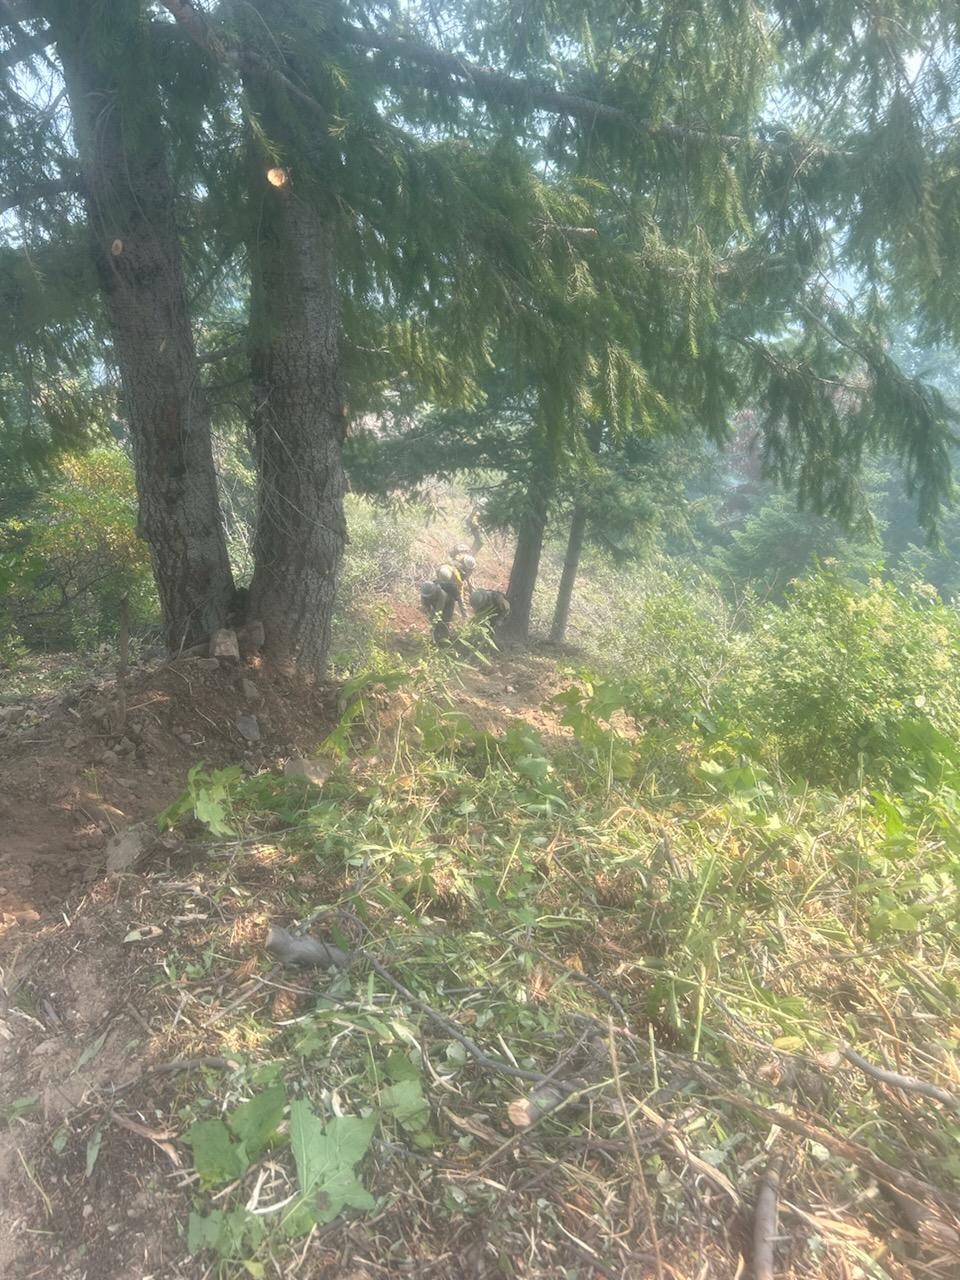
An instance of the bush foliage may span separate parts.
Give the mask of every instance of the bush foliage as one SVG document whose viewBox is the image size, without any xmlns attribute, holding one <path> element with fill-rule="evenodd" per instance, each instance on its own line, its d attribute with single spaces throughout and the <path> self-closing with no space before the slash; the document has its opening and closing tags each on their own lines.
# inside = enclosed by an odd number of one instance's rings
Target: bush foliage
<svg viewBox="0 0 960 1280">
<path fill-rule="evenodd" d="M 118 447 L 100 447 L 85 453 L 65 456 L 59 463 L 54 481 L 46 486 L 23 515 L 0 524 L 0 559 L 6 628 L 30 648 L 62 650 L 87 647 L 118 632 L 121 598 L 128 596 L 131 626 L 143 630 L 157 618 L 157 604 L 147 545 L 136 536 L 136 497 L 132 466 Z"/>
<path fill-rule="evenodd" d="M 688 734 L 730 764 L 746 759 L 797 781 L 843 789 L 862 776 L 887 780 L 917 767 L 916 725 L 954 741 L 960 737 L 960 615 L 930 587 L 915 582 L 905 589 L 875 576 L 861 584 L 826 568 L 792 583 L 782 604 L 760 603 L 751 596 L 731 605 L 708 579 L 690 584 L 658 572 L 619 610 L 620 631 L 600 629 L 598 651 L 605 653 L 602 677 L 591 676 L 594 704 L 626 711 L 639 731 L 673 742 Z"/>
</svg>

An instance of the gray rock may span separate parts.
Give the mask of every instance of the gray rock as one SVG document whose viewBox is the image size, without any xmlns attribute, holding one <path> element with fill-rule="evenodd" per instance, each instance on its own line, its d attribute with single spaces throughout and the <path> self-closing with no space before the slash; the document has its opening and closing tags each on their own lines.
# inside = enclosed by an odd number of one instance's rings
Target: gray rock
<svg viewBox="0 0 960 1280">
<path fill-rule="evenodd" d="M 321 942 L 309 936 L 297 936 L 278 926 L 271 926 L 268 931 L 265 944 L 268 951 L 284 964 L 318 968 L 347 967 L 350 962 L 350 956 L 334 945 Z"/>
<path fill-rule="evenodd" d="M 236 633 L 232 630 L 222 629 L 214 632 L 211 637 L 209 648 L 209 657 L 234 662 L 239 662 L 240 654 Z"/>
<path fill-rule="evenodd" d="M 148 850 L 154 834 L 149 823 L 138 823 L 112 837 L 106 847 L 106 865 L 108 873 L 115 873 L 130 869 L 142 859 Z"/>
<path fill-rule="evenodd" d="M 256 742 L 260 740 L 261 736 L 260 728 L 257 719 L 251 715 L 242 715 L 237 718 L 236 727 L 240 734 L 249 742 Z"/>
<path fill-rule="evenodd" d="M 254 702 L 259 700 L 261 696 L 260 689 L 250 680 L 244 677 L 241 682 L 241 689 L 243 696 L 247 701 Z"/>
<path fill-rule="evenodd" d="M 329 761 L 321 757 L 306 758 L 294 757 L 287 760 L 284 766 L 284 776 L 304 779 L 321 788 L 333 770 Z"/>
</svg>

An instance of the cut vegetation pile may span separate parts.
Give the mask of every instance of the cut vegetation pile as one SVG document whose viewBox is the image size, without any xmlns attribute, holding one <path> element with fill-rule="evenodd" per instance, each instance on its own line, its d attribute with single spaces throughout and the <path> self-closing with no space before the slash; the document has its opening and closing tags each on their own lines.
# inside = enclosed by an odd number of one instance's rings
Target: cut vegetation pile
<svg viewBox="0 0 960 1280">
<path fill-rule="evenodd" d="M 9 955 L 0 1038 L 2 1224 L 0 1264 L 6 1276 L 387 1276 L 646 1277 L 955 1277 L 960 1266 L 960 1145 L 957 998 L 955 829 L 942 792 L 917 819 L 907 803 L 862 788 L 841 798 L 704 761 L 689 740 L 657 745 L 612 730 L 581 685 L 549 709 L 550 742 L 522 719 L 481 730 L 458 710 L 435 668 L 393 678 L 389 712 L 377 684 L 354 684 L 345 714 L 323 747 L 331 770 L 321 786 L 274 772 L 196 771 L 174 827 L 176 844 L 139 872 L 99 883 L 55 926 Z M 281 964 L 264 947 L 269 926 L 305 931 L 347 953 L 343 966 L 297 969 Z"/>
</svg>

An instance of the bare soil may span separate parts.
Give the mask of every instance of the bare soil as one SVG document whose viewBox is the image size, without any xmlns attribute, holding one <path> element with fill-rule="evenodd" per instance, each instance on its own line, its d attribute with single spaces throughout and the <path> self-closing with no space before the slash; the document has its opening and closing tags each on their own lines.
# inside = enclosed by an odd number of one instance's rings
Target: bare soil
<svg viewBox="0 0 960 1280">
<path fill-rule="evenodd" d="M 339 690 L 331 685 L 308 686 L 269 673 L 255 662 L 236 668 L 206 659 L 184 659 L 133 670 L 126 682 L 126 711 L 121 725 L 117 681 L 105 677 L 54 697 L 30 698 L 0 738 L 0 1205 L 0 1276 L 14 1280 L 52 1276 L 81 1280 L 199 1277 L 198 1263 L 188 1258 L 183 1233 L 189 1195 L 167 1125 L 176 1113 L 178 1077 L 154 1071 L 169 1055 L 182 1056 L 182 1029 L 168 1024 L 151 994 L 164 949 L 151 946 L 149 921 L 158 920 L 158 936 L 176 920 L 181 955 L 196 922 L 197 954 L 202 952 L 205 915 L 176 875 L 189 876 L 192 852 L 181 840 L 158 844 L 147 866 L 120 878 L 105 877 L 105 849 L 111 837 L 139 819 L 152 818 L 183 791 L 188 770 L 201 761 L 217 767 L 236 762 L 252 773 L 281 769 L 287 757 L 314 752 L 340 712 Z M 547 656 L 518 651 L 461 671 L 460 707 L 481 727 L 492 731 L 521 716 L 551 738 L 564 732 L 542 703 L 564 682 Z M 426 623 L 415 607 L 400 605 L 391 646 L 399 653 L 414 653 L 426 643 Z M 239 905 L 233 927 L 240 978 L 266 918 Z M 348 1275 L 335 1254 L 313 1275 Z M 237 723 L 254 716 L 261 740 L 250 742 Z M 41 1114 L 43 1126 L 18 1120 L 24 1098 L 32 1121 Z M 279 869 L 264 865 L 263 895 Z M 125 942 L 134 927 L 144 932 L 143 944 Z M 188 904 L 171 907 L 169 895 L 180 893 Z"/>
<path fill-rule="evenodd" d="M 25 704 L 23 720 L 6 726 L 0 741 L 0 935 L 50 917 L 64 900 L 96 882 L 104 869 L 104 850 L 109 838 L 139 819 L 154 816 L 183 792 L 187 771 L 200 761 L 218 767 L 237 762 L 251 772 L 280 765 L 292 754 L 313 752 L 337 714 L 337 690 L 331 686 L 311 686 L 269 673 L 255 661 L 237 669 L 210 659 L 191 658 L 137 670 L 127 678 L 125 716 L 115 680 L 106 680 L 47 699 Z"/>
</svg>

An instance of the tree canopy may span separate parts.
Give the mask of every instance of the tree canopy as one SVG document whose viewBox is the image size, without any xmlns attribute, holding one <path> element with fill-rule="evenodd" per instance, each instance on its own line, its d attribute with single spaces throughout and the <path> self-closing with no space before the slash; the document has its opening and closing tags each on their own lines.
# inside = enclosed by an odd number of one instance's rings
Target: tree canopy
<svg viewBox="0 0 960 1280">
<path fill-rule="evenodd" d="M 212 531 L 218 518 L 206 434 L 219 415 L 248 417 L 258 443 L 260 576 L 253 589 L 275 616 L 310 615 L 276 650 L 321 667 L 339 557 L 342 485 L 335 479 L 346 413 L 373 410 L 398 393 L 421 405 L 483 406 L 492 374 L 526 399 L 537 453 L 531 509 L 540 525 L 577 462 L 582 424 L 602 417 L 611 440 L 692 427 L 722 442 L 738 406 L 760 406 L 768 470 L 817 510 L 850 521 L 858 511 L 858 474 L 872 450 L 896 455 L 927 531 L 950 496 L 951 413 L 938 391 L 892 359 L 890 326 L 908 314 L 927 336 L 956 339 L 960 216 L 957 182 L 957 11 L 934 1 L 742 5 L 712 0 L 686 5 L 523 3 L 277 3 L 21 0 L 0 10 L 0 185 L 5 248 L 0 258 L 0 356 L 10 384 L 22 389 L 40 371 L 43 395 L 26 394 L 57 434 L 69 421 L 80 371 L 95 394 L 117 364 L 134 438 L 143 526 L 160 580 L 180 543 L 192 549 L 176 582 L 160 587 L 170 637 L 223 615 L 230 569 Z M 169 519 L 151 518 L 166 457 L 136 351 L 118 302 L 132 288 L 149 297 L 151 272 L 164 274 L 174 309 L 186 307 L 180 337 L 136 331 L 161 351 L 180 350 L 163 377 L 204 388 L 204 413 L 171 395 L 166 412 L 190 417 L 192 489 L 168 493 Z M 528 579 L 536 570 L 537 528 L 526 529 Z M 309 557 L 278 578 L 307 546 L 320 574 L 308 591 Z M 314 422 L 330 447 L 304 450 Z M 146 264 L 140 237 L 162 226 Z M 438 434 L 436 471 L 451 466 Z M 5 421 L 24 410 L 3 398 Z"/>
</svg>

